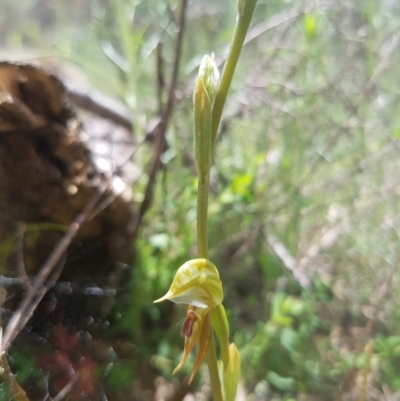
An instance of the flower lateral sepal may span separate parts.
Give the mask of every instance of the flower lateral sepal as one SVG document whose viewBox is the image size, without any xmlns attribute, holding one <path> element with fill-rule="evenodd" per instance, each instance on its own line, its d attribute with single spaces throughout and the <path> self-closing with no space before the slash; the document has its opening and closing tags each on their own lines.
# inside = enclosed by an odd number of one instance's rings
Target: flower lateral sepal
<svg viewBox="0 0 400 401">
<path fill-rule="evenodd" d="M 183 366 L 192 350 L 197 343 L 198 349 L 192 372 L 189 380 L 189 384 L 191 383 L 200 366 L 208 352 L 210 346 L 212 333 L 210 314 L 211 308 L 201 309 L 197 309 L 194 306 L 190 305 L 187 310 L 187 314 L 182 324 L 182 334 L 185 338 L 184 349 L 182 359 L 172 373 L 175 374 Z"/>
</svg>

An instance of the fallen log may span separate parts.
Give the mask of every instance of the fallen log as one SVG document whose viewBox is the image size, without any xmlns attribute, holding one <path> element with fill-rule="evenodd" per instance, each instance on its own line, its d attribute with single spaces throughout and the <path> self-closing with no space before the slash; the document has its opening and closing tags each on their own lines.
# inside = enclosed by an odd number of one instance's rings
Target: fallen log
<svg viewBox="0 0 400 401">
<path fill-rule="evenodd" d="M 51 376 L 47 391 L 56 396 L 67 388 L 71 399 L 80 400 L 80 393 L 100 398 L 101 390 L 94 380 L 94 371 L 100 362 L 98 356 L 91 352 L 92 347 L 87 338 L 99 337 L 108 324 L 117 289 L 127 282 L 128 269 L 123 267 L 132 260 L 132 235 L 127 228 L 135 216 L 131 200 L 131 188 L 116 171 L 97 164 L 82 134 L 84 129 L 65 87 L 56 77 L 32 65 L 0 62 L 0 242 L 11 245 L 4 252 L 5 264 L 1 275 L 3 287 L 7 294 L 2 310 L 3 335 L 1 345 L 2 352 L 37 345 L 37 338 L 46 339 L 46 353 L 37 348 L 37 365 L 46 371 L 59 373 Z M 31 381 L 25 390 L 31 399 L 36 399 L 41 390 Z M 73 381 L 69 374 L 72 368 L 78 376 Z M 81 363 L 75 362 L 79 350 Z"/>
</svg>

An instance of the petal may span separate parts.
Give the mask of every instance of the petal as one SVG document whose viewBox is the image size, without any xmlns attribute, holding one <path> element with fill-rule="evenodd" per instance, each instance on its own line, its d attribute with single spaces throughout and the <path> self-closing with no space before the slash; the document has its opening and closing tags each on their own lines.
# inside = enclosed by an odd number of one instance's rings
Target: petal
<svg viewBox="0 0 400 401">
<path fill-rule="evenodd" d="M 153 303 L 157 303 L 161 302 L 165 300 L 170 300 L 174 295 L 170 289 L 164 296 L 154 301 L 153 302 Z"/>
<path fill-rule="evenodd" d="M 191 332 L 189 336 L 185 336 L 184 350 L 183 355 L 181 360 L 177 366 L 174 370 L 172 374 L 174 374 L 183 366 L 187 359 L 191 351 L 199 339 L 201 327 L 201 320 L 200 316 L 196 314 L 195 316 L 197 317 L 193 322 L 191 329 Z M 195 311 L 195 308 L 190 304 L 187 310 L 187 314 L 185 320 Z"/>
<path fill-rule="evenodd" d="M 195 287 L 196 288 L 189 288 L 181 294 L 176 295 L 173 291 L 169 290 L 165 296 L 152 302 L 156 303 L 161 302 L 165 300 L 170 300 L 176 303 L 185 304 L 191 304 L 197 307 L 202 308 L 207 308 L 208 306 L 206 302 L 209 298 L 209 293 L 203 289 Z"/>
<path fill-rule="evenodd" d="M 190 375 L 189 384 L 190 384 L 202 363 L 204 359 L 208 352 L 209 347 L 211 342 L 212 329 L 210 319 L 210 313 L 209 315 L 210 310 L 209 309 L 205 312 L 201 321 L 201 325 L 200 330 L 198 344 L 198 350 L 196 358 L 194 364 L 191 376 Z"/>
<path fill-rule="evenodd" d="M 173 376 L 178 370 L 182 368 L 182 367 L 185 363 L 190 353 L 197 341 L 197 339 L 195 340 L 191 337 L 185 337 L 185 342 L 183 355 L 181 360 L 172 373 Z"/>
</svg>

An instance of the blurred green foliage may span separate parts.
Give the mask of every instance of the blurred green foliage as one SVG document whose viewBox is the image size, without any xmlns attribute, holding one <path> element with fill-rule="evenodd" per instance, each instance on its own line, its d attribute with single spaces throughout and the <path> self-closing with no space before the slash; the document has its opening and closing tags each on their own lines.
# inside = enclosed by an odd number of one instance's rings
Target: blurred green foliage
<svg viewBox="0 0 400 401">
<path fill-rule="evenodd" d="M 398 109 L 400 92 L 398 84 L 400 5 L 392 1 L 301 2 L 276 0 L 258 2 L 250 43 L 245 46 L 234 80 L 217 146 L 211 180 L 210 219 L 210 257 L 222 271 L 226 305 L 243 362 L 243 376 L 250 399 L 295 400 L 302 394 L 331 400 L 334 394 L 345 394 L 348 386 L 363 388 L 355 378 L 367 375 L 369 385 L 379 392 L 400 390 L 399 271 L 399 148 L 400 116 Z M 28 48 L 43 57 L 56 57 L 59 63 L 72 63 L 85 73 L 93 87 L 121 99 L 131 109 L 137 138 L 144 132 L 146 124 L 158 114 L 157 85 L 157 48 L 161 51 L 166 80 L 171 69 L 176 26 L 171 19 L 179 1 L 114 1 L 26 2 L 19 4 L 5 0 L 0 18 L 0 40 L 2 58 L 24 60 Z M 235 1 L 190 1 L 177 102 L 167 136 L 169 148 L 163 156 L 165 170 L 160 174 L 153 203 L 137 248 L 139 252 L 132 281 L 132 303 L 123 311 L 120 322 L 145 349 L 144 355 L 167 379 L 180 357 L 182 342 L 176 338 L 177 326 L 161 330 L 163 310 L 151 302 L 165 292 L 177 267 L 195 255 L 195 190 L 191 112 L 191 91 L 196 68 L 204 53 L 214 52 L 221 61 L 233 27 Z M 293 277 L 285 258 L 267 241 L 270 234 L 277 238 L 282 248 L 295 262 L 294 267 L 310 278 L 312 286 L 304 289 Z M 117 387 L 128 373 L 122 368 L 107 377 Z M 135 157 L 135 163 L 143 167 L 149 157 L 149 148 L 143 148 Z M 146 184 L 146 170 L 134 189 L 138 200 Z M 143 320 L 152 322 L 152 333 L 143 332 Z M 372 337 L 373 352 L 364 348 Z"/>
</svg>

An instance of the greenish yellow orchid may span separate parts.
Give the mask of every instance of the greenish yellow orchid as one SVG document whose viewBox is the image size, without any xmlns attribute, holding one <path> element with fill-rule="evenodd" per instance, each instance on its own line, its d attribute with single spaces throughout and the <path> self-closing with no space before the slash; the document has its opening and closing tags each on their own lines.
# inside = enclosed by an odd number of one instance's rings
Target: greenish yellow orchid
<svg viewBox="0 0 400 401">
<path fill-rule="evenodd" d="M 190 379 L 191 382 L 194 376 L 208 352 L 211 341 L 212 331 L 211 318 L 210 314 L 213 307 L 221 304 L 223 299 L 222 284 L 220 280 L 218 271 L 214 264 L 208 260 L 203 258 L 198 258 L 187 262 L 179 268 L 166 295 L 153 302 L 160 302 L 166 300 L 170 300 L 174 302 L 188 304 L 187 313 L 182 325 L 182 333 L 185 338 L 185 342 L 183 356 L 181 361 L 175 369 L 173 373 L 177 372 L 183 365 L 194 346 L 198 344 L 198 351 Z"/>
<path fill-rule="evenodd" d="M 240 358 L 236 346 L 229 343 L 229 328 L 222 302 L 223 298 L 222 284 L 216 266 L 206 258 L 199 258 L 188 261 L 178 269 L 168 292 L 163 297 L 153 302 L 160 302 L 166 300 L 189 305 L 182 326 L 181 332 L 185 339 L 183 355 L 181 361 L 174 370 L 173 374 L 177 372 L 185 363 L 190 353 L 197 344 L 198 348 L 189 382 L 191 382 L 209 351 L 214 329 L 220 344 L 223 366 L 223 392 L 226 400 L 234 400 L 240 373 Z"/>
</svg>

